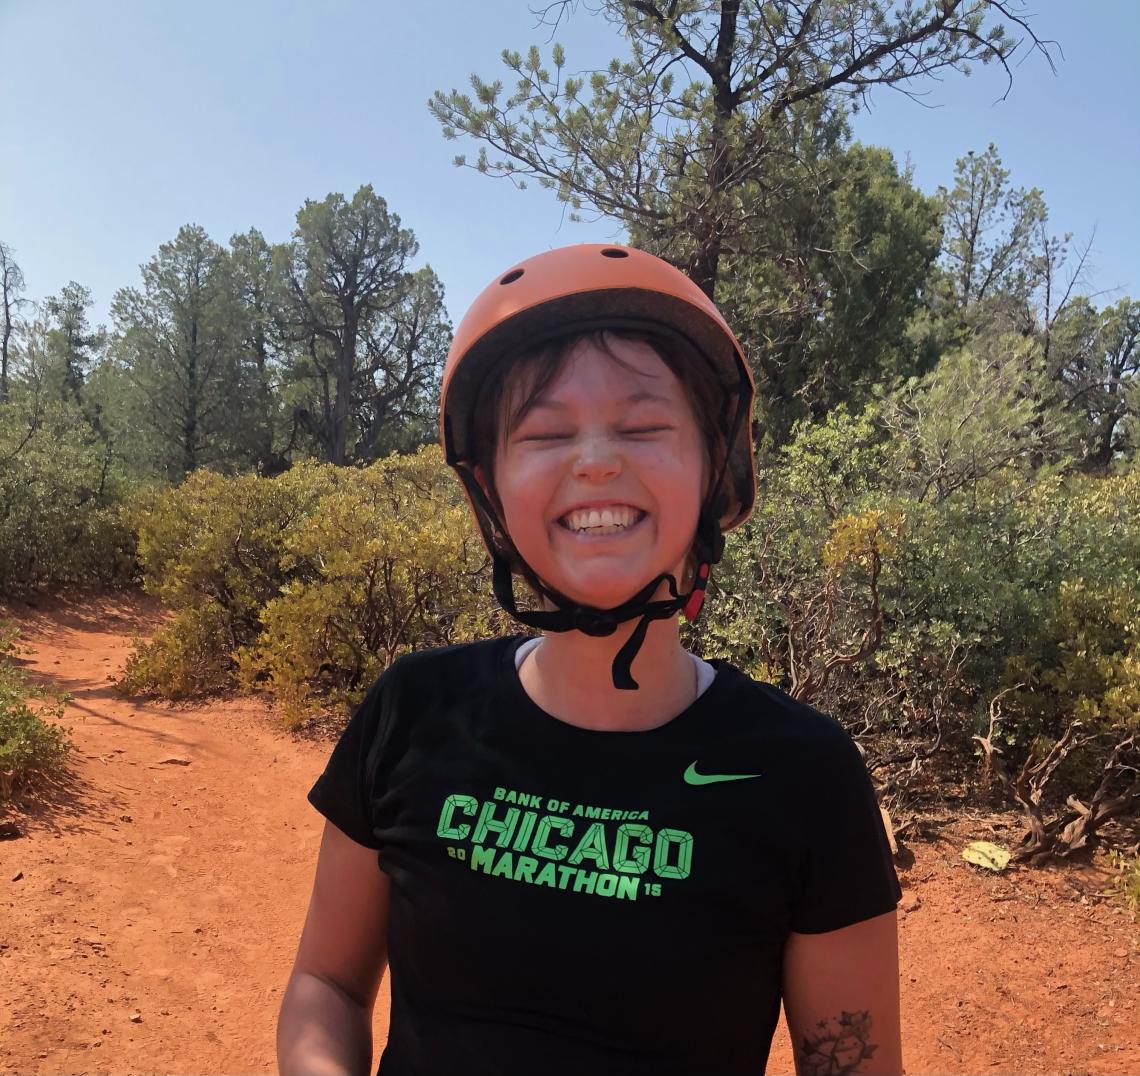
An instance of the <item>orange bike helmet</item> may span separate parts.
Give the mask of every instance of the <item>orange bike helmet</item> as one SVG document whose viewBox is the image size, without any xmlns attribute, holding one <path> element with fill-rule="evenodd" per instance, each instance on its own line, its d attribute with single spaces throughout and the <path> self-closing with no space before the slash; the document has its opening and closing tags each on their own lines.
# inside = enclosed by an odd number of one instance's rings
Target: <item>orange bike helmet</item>
<svg viewBox="0 0 1140 1076">
<path fill-rule="evenodd" d="M 642 621 L 614 660 L 614 684 L 618 688 L 637 689 L 629 669 L 652 619 L 666 618 L 681 610 L 691 620 L 699 613 L 711 564 L 720 561 L 726 532 L 741 524 L 752 512 L 756 489 L 750 421 L 755 389 L 752 377 L 739 344 L 715 305 L 689 278 L 668 263 L 645 252 L 625 246 L 584 244 L 552 250 L 523 261 L 498 277 L 475 300 L 454 334 L 442 378 L 440 432 L 446 459 L 460 477 L 493 563 L 495 597 L 511 616 L 529 626 L 552 631 L 578 630 L 600 636 L 612 634 L 619 623 L 641 616 Z M 722 418 L 727 427 L 727 455 L 703 505 L 695 545 L 699 566 L 692 592 L 680 594 L 672 574 L 660 575 L 624 604 L 608 611 L 582 605 L 546 586 L 527 570 L 527 578 L 559 611 L 520 611 L 514 601 L 510 555 L 526 569 L 495 509 L 475 477 L 474 410 L 480 389 L 493 369 L 560 337 L 607 327 L 673 337 L 696 362 L 703 362 L 723 389 Z M 672 599 L 649 601 L 662 581 L 667 581 Z M 723 508 L 718 517 L 712 516 L 718 497 Z"/>
</svg>

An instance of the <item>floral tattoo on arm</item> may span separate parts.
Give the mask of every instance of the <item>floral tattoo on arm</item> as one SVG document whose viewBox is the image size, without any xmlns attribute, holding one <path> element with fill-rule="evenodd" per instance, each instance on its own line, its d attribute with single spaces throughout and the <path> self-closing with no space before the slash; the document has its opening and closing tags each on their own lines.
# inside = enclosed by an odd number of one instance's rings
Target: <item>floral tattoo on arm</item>
<svg viewBox="0 0 1140 1076">
<path fill-rule="evenodd" d="M 838 1019 L 821 1020 L 803 1037 L 799 1052 L 799 1067 L 803 1076 L 840 1076 L 858 1072 L 861 1061 L 872 1057 L 878 1046 L 868 1043 L 871 1024 L 869 1011 L 853 1012 L 844 1011 Z"/>
</svg>

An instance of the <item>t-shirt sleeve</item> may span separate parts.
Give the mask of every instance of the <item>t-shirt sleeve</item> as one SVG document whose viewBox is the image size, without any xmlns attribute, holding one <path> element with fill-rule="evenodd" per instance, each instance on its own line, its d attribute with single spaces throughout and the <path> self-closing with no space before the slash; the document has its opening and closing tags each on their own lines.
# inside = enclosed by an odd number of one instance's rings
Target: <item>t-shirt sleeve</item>
<svg viewBox="0 0 1140 1076">
<path fill-rule="evenodd" d="M 382 847 L 374 832 L 372 805 L 377 794 L 378 764 L 387 734 L 391 707 L 389 697 L 395 664 L 374 682 L 352 715 L 343 733 L 335 745 L 324 770 L 308 792 L 307 799 L 322 815 L 357 843 L 378 850 Z"/>
<path fill-rule="evenodd" d="M 812 763 L 813 778 L 804 783 L 811 792 L 809 801 L 801 804 L 804 835 L 800 872 L 801 890 L 790 920 L 792 932 L 814 934 L 838 929 L 893 910 L 902 895 L 869 772 L 852 738 L 834 719 L 827 719 L 835 730 Z"/>
</svg>

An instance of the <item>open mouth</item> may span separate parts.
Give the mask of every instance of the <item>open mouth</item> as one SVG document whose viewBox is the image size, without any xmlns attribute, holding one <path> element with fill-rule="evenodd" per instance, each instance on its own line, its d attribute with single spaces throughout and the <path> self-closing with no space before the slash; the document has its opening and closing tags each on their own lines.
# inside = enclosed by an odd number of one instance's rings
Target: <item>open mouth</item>
<svg viewBox="0 0 1140 1076">
<path fill-rule="evenodd" d="M 558 520 L 558 524 L 564 529 L 579 537 L 599 537 L 625 534 L 635 529 L 649 514 L 644 511 L 628 506 L 617 506 L 611 508 L 578 510 L 568 513 Z"/>
</svg>

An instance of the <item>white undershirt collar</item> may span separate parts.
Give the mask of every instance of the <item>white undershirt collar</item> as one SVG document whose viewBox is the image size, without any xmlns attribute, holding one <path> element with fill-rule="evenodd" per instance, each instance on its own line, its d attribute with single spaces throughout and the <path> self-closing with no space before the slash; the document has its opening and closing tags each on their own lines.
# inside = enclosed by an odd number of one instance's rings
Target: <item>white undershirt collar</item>
<svg viewBox="0 0 1140 1076">
<path fill-rule="evenodd" d="M 688 654 L 696 665 L 698 682 L 697 693 L 697 698 L 710 686 L 715 678 L 716 672 L 715 668 L 692 653 Z M 527 655 L 541 643 L 543 637 L 539 636 L 527 640 L 518 647 L 515 654 L 516 670 L 520 668 Z"/>
</svg>

